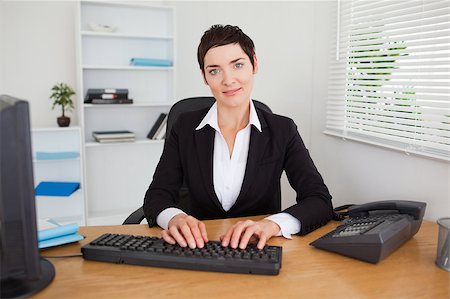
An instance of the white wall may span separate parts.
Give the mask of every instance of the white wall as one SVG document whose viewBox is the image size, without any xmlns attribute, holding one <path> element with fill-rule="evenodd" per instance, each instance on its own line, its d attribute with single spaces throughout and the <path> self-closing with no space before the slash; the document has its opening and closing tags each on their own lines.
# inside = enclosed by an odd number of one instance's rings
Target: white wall
<svg viewBox="0 0 450 299">
<path fill-rule="evenodd" d="M 61 115 L 60 109 L 51 110 L 52 102 L 49 98 L 52 86 L 59 82 L 64 82 L 76 89 L 75 34 L 75 14 L 76 2 L 72 1 L 64 2 L 24 1 L 2 1 L 3 13 L 1 17 L 1 22 L 4 26 L 0 28 L 2 37 L 1 52 L 2 60 L 0 60 L 3 77 L 0 92 L 12 95 L 30 101 L 32 126 L 37 127 L 57 126 L 56 118 Z M 69 114 L 74 125 L 78 123 L 76 110 Z"/>
<path fill-rule="evenodd" d="M 0 94 L 4 94 L 3 90 L 4 88 L 4 72 L 3 65 L 4 57 L 3 50 L 5 41 L 4 38 L 4 28 L 4 23 L 3 25 L 4 19 L 4 15 L 3 17 L 4 11 L 3 6 L 3 2 L 0 1 Z"/>
<path fill-rule="evenodd" d="M 335 1 L 301 2 L 167 2 L 177 8 L 177 74 L 176 87 L 177 99 L 197 95 L 210 95 L 201 78 L 196 59 L 196 50 L 200 37 L 209 26 L 216 23 L 228 23 L 238 25 L 254 40 L 261 68 L 255 79 L 254 97 L 266 103 L 277 113 L 286 115 L 294 119 L 304 140 L 308 147 L 333 196 L 335 205 L 353 202 L 358 203 L 381 199 L 403 199 L 422 200 L 428 202 L 426 218 L 431 219 L 450 214 L 450 165 L 444 162 L 405 154 L 324 135 L 329 53 L 328 43 L 335 38 L 330 33 L 331 8 Z M 51 86 L 60 80 L 76 87 L 75 36 L 75 2 L 24 2 L 2 1 L 0 7 L 0 93 L 6 93 L 27 99 L 31 102 L 32 125 L 36 127 L 53 126 L 60 111 L 51 111 L 51 102 L 48 98 Z M 283 185 L 283 196 L 284 206 L 289 205 L 296 198 L 284 180 Z M 77 123 L 76 111 L 71 113 L 73 124 Z"/>
</svg>

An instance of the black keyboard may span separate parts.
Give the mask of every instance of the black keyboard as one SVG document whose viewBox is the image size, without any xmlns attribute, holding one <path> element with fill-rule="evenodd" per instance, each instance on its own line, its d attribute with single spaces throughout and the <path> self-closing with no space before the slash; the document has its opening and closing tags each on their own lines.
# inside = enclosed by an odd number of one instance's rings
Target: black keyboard
<svg viewBox="0 0 450 299">
<path fill-rule="evenodd" d="M 146 236 L 138 236 L 123 234 L 104 234 L 95 240 L 83 246 L 81 249 L 84 259 L 90 260 L 148 266 L 163 267 L 196 270 L 237 273 L 274 275 L 278 274 L 281 267 L 282 247 L 276 246 L 266 246 L 260 250 L 253 244 L 249 244 L 246 249 L 234 249 L 230 247 L 222 247 L 219 241 L 208 241 L 203 248 L 197 248 L 193 249 L 167 243 L 161 238 Z"/>
</svg>

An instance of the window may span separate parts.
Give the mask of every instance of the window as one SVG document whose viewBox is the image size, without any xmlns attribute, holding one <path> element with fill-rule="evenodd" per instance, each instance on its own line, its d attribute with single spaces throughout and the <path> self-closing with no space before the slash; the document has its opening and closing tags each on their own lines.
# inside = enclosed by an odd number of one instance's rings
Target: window
<svg viewBox="0 0 450 299">
<path fill-rule="evenodd" d="M 341 137 L 450 161 L 450 12 L 449 1 L 338 1 L 337 6 L 336 19 L 336 35 L 330 68 L 326 129 L 325 133 Z"/>
</svg>

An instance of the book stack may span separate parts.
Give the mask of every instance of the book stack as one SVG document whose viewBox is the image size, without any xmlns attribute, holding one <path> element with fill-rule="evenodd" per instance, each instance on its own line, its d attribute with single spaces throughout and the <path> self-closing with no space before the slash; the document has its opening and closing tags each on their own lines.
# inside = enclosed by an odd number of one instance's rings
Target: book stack
<svg viewBox="0 0 450 299">
<path fill-rule="evenodd" d="M 38 247 L 41 249 L 54 246 L 75 242 L 83 239 L 84 237 L 78 234 L 78 225 L 75 223 L 65 225 L 61 225 L 52 219 L 38 219 Z"/>
<path fill-rule="evenodd" d="M 128 89 L 88 89 L 84 102 L 84 103 L 101 104 L 132 104 L 133 100 L 128 98 Z"/>
<path fill-rule="evenodd" d="M 161 113 L 160 115 L 152 127 L 150 131 L 147 136 L 148 139 L 157 140 L 161 140 L 165 138 L 167 127 L 167 116 L 169 116 L 165 113 Z"/>
<path fill-rule="evenodd" d="M 92 134 L 96 141 L 100 143 L 105 143 L 124 142 L 131 142 L 135 141 L 135 133 L 134 133 L 130 131 L 125 130 L 121 131 L 94 131 Z"/>
</svg>

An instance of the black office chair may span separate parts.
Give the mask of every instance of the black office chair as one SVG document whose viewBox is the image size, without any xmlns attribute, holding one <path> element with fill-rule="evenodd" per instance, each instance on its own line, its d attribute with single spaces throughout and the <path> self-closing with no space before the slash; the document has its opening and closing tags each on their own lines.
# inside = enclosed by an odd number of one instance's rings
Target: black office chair
<svg viewBox="0 0 450 299">
<path fill-rule="evenodd" d="M 206 108 L 210 108 L 215 101 L 214 97 L 193 97 L 185 99 L 179 101 L 172 106 L 168 114 L 166 136 L 169 136 L 169 133 L 174 123 L 180 114 L 186 112 L 200 110 Z M 179 194 L 179 200 L 178 204 L 183 210 L 189 214 L 189 195 L 188 188 L 184 182 L 180 189 Z M 122 225 L 133 224 L 140 224 L 145 217 L 144 214 L 143 207 L 141 206 L 126 218 Z M 268 106 L 261 102 L 253 100 L 255 107 L 271 113 L 272 113 L 271 109 Z"/>
</svg>

